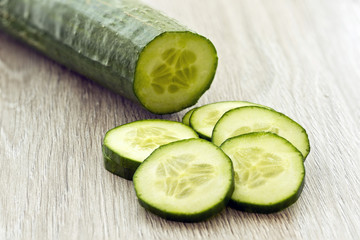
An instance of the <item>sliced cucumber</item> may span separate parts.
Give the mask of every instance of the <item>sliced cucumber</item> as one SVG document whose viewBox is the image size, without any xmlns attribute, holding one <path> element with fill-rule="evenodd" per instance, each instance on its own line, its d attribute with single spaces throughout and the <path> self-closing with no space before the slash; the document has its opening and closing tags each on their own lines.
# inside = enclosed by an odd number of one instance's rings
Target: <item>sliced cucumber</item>
<svg viewBox="0 0 360 240">
<path fill-rule="evenodd" d="M 103 152 L 106 169 L 126 179 L 132 179 L 133 174 L 142 161 L 147 157 L 157 148 L 162 145 L 179 140 L 193 138 L 198 138 L 196 132 L 189 127 L 181 123 L 172 121 L 156 119 L 158 120 L 147 120 L 137 121 L 120 126 L 110 130 L 105 135 L 103 143 Z M 109 162 L 110 159 L 113 162 Z"/>
<path fill-rule="evenodd" d="M 249 106 L 245 107 L 242 107 L 231 110 L 225 113 L 217 123 L 214 128 L 212 138 L 212 142 L 219 146 L 227 139 L 239 135 L 252 132 L 258 132 L 262 131 L 267 132 L 272 132 L 287 139 L 290 142 L 302 153 L 305 159 L 309 152 L 310 148 L 308 136 L 304 128 L 290 118 L 283 114 L 270 109 L 254 106 Z M 196 110 L 193 115 L 196 113 Z"/>
<path fill-rule="evenodd" d="M 177 221 L 200 221 L 210 217 L 221 211 L 227 204 L 234 188 L 232 163 L 228 156 L 225 155 L 223 151 L 208 141 L 200 139 L 190 139 L 175 142 L 160 147 L 153 152 L 140 166 L 136 171 L 133 179 L 136 192 L 139 201 L 142 206 L 152 212 L 164 218 Z"/>
<path fill-rule="evenodd" d="M 268 213 L 279 211 L 291 205 L 298 199 L 303 188 L 305 173 L 302 154 L 287 140 L 273 133 L 259 132 L 242 135 L 229 139 L 221 145 L 221 149 L 232 159 L 235 173 L 235 189 L 231 199 L 231 205 L 238 209 L 249 212 Z"/>
<path fill-rule="evenodd" d="M 189 126 L 190 124 L 190 118 L 192 114 L 196 108 L 194 108 L 190 110 L 183 116 L 182 121 L 184 124 Z"/>
<path fill-rule="evenodd" d="M 209 88 L 216 71 L 217 63 L 217 54 L 215 48 L 209 40 L 197 34 L 189 32 L 166 32 L 157 37 L 146 46 L 141 53 L 138 60 L 135 75 L 134 86 L 135 94 L 143 105 L 152 112 L 157 113 L 167 113 L 176 112 L 195 104 L 202 94 Z"/>
<path fill-rule="evenodd" d="M 225 101 L 223 102 L 218 102 L 205 105 L 198 108 L 192 113 L 190 120 L 190 126 L 203 138 L 209 140 L 211 139 L 213 129 L 215 125 L 220 118 L 223 114 L 231 109 L 240 107 L 245 106 L 259 106 L 266 107 L 261 105 L 244 101 Z"/>
</svg>

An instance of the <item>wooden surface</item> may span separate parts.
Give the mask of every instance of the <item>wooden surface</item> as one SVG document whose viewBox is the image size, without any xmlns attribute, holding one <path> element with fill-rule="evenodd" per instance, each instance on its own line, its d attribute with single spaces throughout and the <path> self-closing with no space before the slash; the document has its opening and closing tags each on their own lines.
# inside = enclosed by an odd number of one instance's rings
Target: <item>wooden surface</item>
<svg viewBox="0 0 360 240">
<path fill-rule="evenodd" d="M 291 239 L 360 239 L 360 139 L 360 5 L 358 1 L 342 0 L 288 0 L 232 0 L 221 1 L 211 0 L 153 0 L 149 4 L 211 39 L 217 48 L 219 57 L 219 65 L 215 80 L 211 88 L 200 100 L 198 105 L 223 100 L 246 100 L 268 105 L 288 115 L 303 125 L 308 131 L 311 144 L 311 152 L 306 161 L 306 183 L 303 193 L 295 205 L 277 214 L 265 215 L 245 213 L 228 208 L 216 217 L 202 223 L 188 224 L 166 221 L 144 210 L 137 202 L 132 182 L 116 177 L 105 170 L 102 163 L 101 142 L 105 132 L 115 126 L 139 119 L 158 118 L 130 102 L 64 68 L 1 32 L 0 35 L 0 239 Z M 184 112 L 160 117 L 166 119 L 180 120 Z"/>
</svg>

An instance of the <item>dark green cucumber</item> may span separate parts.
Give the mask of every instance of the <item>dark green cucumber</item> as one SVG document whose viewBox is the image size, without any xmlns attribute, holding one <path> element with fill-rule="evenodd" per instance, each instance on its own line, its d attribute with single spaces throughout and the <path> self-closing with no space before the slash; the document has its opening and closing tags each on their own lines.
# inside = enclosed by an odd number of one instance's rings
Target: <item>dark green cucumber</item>
<svg viewBox="0 0 360 240">
<path fill-rule="evenodd" d="M 179 140 L 193 138 L 199 138 L 195 131 L 188 126 L 178 122 L 158 119 L 146 120 L 137 121 L 122 125 L 112 129 L 107 132 L 104 138 L 102 147 L 104 159 L 105 168 L 109 171 L 117 175 L 126 179 L 131 180 L 135 171 L 142 162 L 157 148 L 162 145 Z"/>
<path fill-rule="evenodd" d="M 36 48 L 51 58 L 108 88 L 140 104 L 153 113 L 162 114 L 176 112 L 195 104 L 202 94 L 209 88 L 215 73 L 217 65 L 217 56 L 215 48 L 210 41 L 154 10 L 135 1 L 107 0 L 0 0 L 0 28 Z"/>
<path fill-rule="evenodd" d="M 220 149 L 208 141 L 201 139 L 188 139 L 167 144 L 160 147 L 153 152 L 140 166 L 136 171 L 134 175 L 134 185 L 139 202 L 143 207 L 156 214 L 169 220 L 191 222 L 204 220 L 216 214 L 225 208 L 234 190 L 233 168 L 232 163 L 228 156 Z"/>
</svg>

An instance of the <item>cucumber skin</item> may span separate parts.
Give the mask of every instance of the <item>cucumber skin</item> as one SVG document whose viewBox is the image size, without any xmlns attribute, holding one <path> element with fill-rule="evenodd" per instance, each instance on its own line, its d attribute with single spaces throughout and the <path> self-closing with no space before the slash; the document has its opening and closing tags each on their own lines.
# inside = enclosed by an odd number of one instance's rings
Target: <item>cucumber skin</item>
<svg viewBox="0 0 360 240">
<path fill-rule="evenodd" d="M 235 201 L 232 199 L 230 199 L 229 204 L 229 206 L 235 209 L 246 212 L 268 214 L 278 212 L 287 208 L 296 202 L 300 196 L 302 192 L 303 188 L 305 184 L 305 178 L 304 178 L 298 190 L 293 195 L 286 199 L 278 203 L 271 205 L 266 206 L 248 203 L 244 203 Z M 305 173 L 304 171 L 304 175 L 305 177 Z"/>
<path fill-rule="evenodd" d="M 107 170 L 119 176 L 128 180 L 132 180 L 135 172 L 138 167 L 140 166 L 141 162 L 134 161 L 133 159 L 127 158 L 119 155 L 114 152 L 104 144 L 102 146 L 103 151 L 104 165 Z"/>
<path fill-rule="evenodd" d="M 203 212 L 190 215 L 184 214 L 176 214 L 165 211 L 152 206 L 143 201 L 138 196 L 138 200 L 141 206 L 153 213 L 165 219 L 173 221 L 188 222 L 197 222 L 206 220 L 214 216 L 218 213 L 222 211 L 228 204 L 232 194 L 234 190 L 234 184 L 232 181 L 232 184 L 225 198 L 219 203 L 208 209 Z"/>
<path fill-rule="evenodd" d="M 182 123 L 186 125 L 190 126 L 190 120 L 192 113 L 198 108 L 194 108 L 192 109 L 185 113 L 185 114 L 182 119 Z"/>
<path fill-rule="evenodd" d="M 118 164 L 111 160 L 111 159 L 104 155 L 104 157 L 103 155 L 105 169 L 114 174 L 118 176 L 128 180 L 132 180 L 133 175 L 136 170 L 137 169 L 126 168 L 122 167 Z"/>
<path fill-rule="evenodd" d="M 190 32 L 186 27 L 182 26 L 175 21 L 150 8 L 135 1 L 97 0 L 54 0 L 50 1 L 38 0 L 3 0 L 0 5 L 0 29 L 14 36 L 35 48 L 52 59 L 69 68 L 85 76 L 103 86 L 135 102 L 139 103 L 146 108 L 137 97 L 133 87 L 137 62 L 142 51 L 147 45 L 157 37 L 167 32 Z M 213 77 L 204 91 L 194 98 L 193 105 L 210 86 L 213 79 Z M 182 109 L 175 109 L 170 112 L 152 112 L 158 114 L 163 114 L 177 112 L 189 106 L 182 106 Z M 216 70 L 215 66 L 214 75 Z"/>
</svg>

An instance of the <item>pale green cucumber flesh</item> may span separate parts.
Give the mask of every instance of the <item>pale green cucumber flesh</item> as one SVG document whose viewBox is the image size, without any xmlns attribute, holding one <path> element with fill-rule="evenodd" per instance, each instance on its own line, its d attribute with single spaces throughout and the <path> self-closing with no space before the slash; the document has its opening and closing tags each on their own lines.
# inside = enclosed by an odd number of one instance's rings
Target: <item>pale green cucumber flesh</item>
<svg viewBox="0 0 360 240">
<path fill-rule="evenodd" d="M 283 137 L 293 144 L 303 155 L 305 160 L 310 150 L 310 146 L 308 136 L 304 128 L 293 120 L 283 114 L 270 109 L 254 106 L 247 106 L 245 107 L 235 108 L 225 113 L 218 121 L 214 128 L 212 136 L 212 142 L 216 145 L 220 145 L 227 139 L 235 136 L 252 132 L 271 132 Z"/>
<path fill-rule="evenodd" d="M 259 132 L 255 132 L 231 138 L 226 141 L 221 145 L 221 149 L 232 159 L 235 173 L 235 189 L 230 201 L 230 205 L 240 210 L 244 211 L 262 213 L 270 213 L 279 211 L 293 204 L 299 197 L 303 189 L 305 174 L 304 164 L 302 154 L 287 140 L 273 133 Z"/>
<path fill-rule="evenodd" d="M 190 126 L 190 118 L 192 114 L 196 108 L 194 108 L 192 109 L 185 113 L 185 114 L 182 119 L 182 123 L 184 123 L 186 125 Z"/>
<path fill-rule="evenodd" d="M 177 112 L 195 103 L 201 95 L 210 85 L 216 70 L 217 62 L 216 50 L 209 40 L 195 33 L 155 10 L 136 1 L 120 1 L 114 0 L 98 1 L 76 0 L 54 0 L 50 1 L 36 0 L 2 1 L 0 5 L 0 30 L 4 30 L 44 53 L 51 58 L 121 95 L 139 103 L 153 113 L 161 114 Z M 161 65 L 162 56 L 174 48 L 169 44 L 173 44 L 182 57 L 175 66 L 170 67 L 174 76 L 185 75 L 179 80 L 181 87 L 175 84 L 161 83 L 160 86 L 165 89 L 164 94 L 154 93 L 156 80 L 162 82 L 160 75 L 154 76 Z M 194 57 L 188 54 L 189 50 L 196 56 L 196 61 L 192 62 Z M 158 44 L 164 44 L 164 49 L 157 48 Z M 184 86 L 188 80 L 190 85 L 186 90 Z M 181 94 L 185 95 L 183 99 L 177 98 Z M 193 43 L 200 48 L 194 50 Z M 168 80 L 173 82 L 173 77 Z M 149 87 L 149 93 L 145 88 Z"/>
<path fill-rule="evenodd" d="M 200 139 L 190 139 L 188 140 L 183 140 L 164 145 L 155 150 L 140 166 L 136 171 L 133 179 L 136 192 L 139 201 L 142 206 L 152 212 L 162 217 L 170 220 L 190 222 L 205 220 L 219 212 L 226 206 L 233 191 L 233 171 L 232 162 L 221 149 L 206 140 Z"/>
<path fill-rule="evenodd" d="M 155 149 L 162 145 L 179 140 L 193 138 L 198 138 L 198 135 L 190 127 L 178 122 L 165 120 L 155 119 L 153 120 L 144 120 L 128 123 L 112 129 L 107 132 L 104 138 L 102 147 L 103 149 L 103 155 L 119 165 L 117 166 L 122 169 L 115 171 L 125 171 L 127 176 L 131 176 L 144 159 L 150 155 Z M 124 177 L 128 179 L 130 177 Z"/>
<path fill-rule="evenodd" d="M 135 74 L 134 87 L 135 94 L 143 105 L 153 113 L 165 113 L 176 112 L 195 104 L 203 93 L 209 88 L 214 77 L 217 65 L 217 54 L 215 48 L 209 40 L 197 34 L 189 32 L 167 32 L 158 36 L 145 47 L 141 53 L 138 60 Z"/>
<path fill-rule="evenodd" d="M 190 121 L 190 125 L 203 139 L 211 140 L 213 128 L 217 122 L 221 117 L 224 113 L 232 109 L 245 106 L 255 106 L 266 107 L 259 104 L 243 101 L 225 101 L 223 102 L 218 102 L 205 105 L 197 108 L 191 115 Z"/>
</svg>

